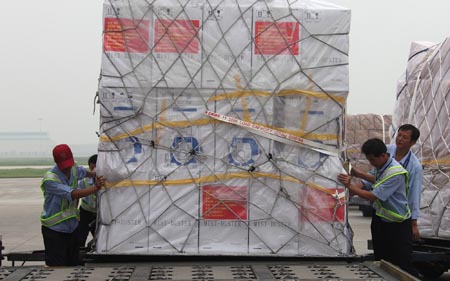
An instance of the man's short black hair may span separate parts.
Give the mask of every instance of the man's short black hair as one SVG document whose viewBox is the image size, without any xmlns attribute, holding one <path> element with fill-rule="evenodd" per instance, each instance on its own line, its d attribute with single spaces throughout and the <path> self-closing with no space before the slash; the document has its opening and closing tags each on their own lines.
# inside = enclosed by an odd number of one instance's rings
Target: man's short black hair
<svg viewBox="0 0 450 281">
<path fill-rule="evenodd" d="M 387 153 L 387 148 L 383 141 L 377 138 L 373 138 L 368 140 L 362 145 L 361 152 L 366 155 L 372 155 L 376 157 L 378 157 L 385 153 Z"/>
<path fill-rule="evenodd" d="M 95 155 L 90 156 L 88 160 L 88 165 L 92 164 L 96 165 L 97 159 L 97 154 L 93 154 Z"/>
<path fill-rule="evenodd" d="M 398 131 L 411 131 L 411 141 L 416 141 L 418 140 L 420 136 L 420 132 L 416 127 L 411 124 L 404 124 L 399 127 Z"/>
</svg>

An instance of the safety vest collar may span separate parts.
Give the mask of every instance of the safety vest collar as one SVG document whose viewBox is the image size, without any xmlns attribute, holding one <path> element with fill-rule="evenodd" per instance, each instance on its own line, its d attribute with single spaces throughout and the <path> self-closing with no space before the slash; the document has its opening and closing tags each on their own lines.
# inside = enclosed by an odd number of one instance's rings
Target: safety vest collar
<svg viewBox="0 0 450 281">
<path fill-rule="evenodd" d="M 384 169 L 381 173 L 382 174 L 378 174 L 378 170 L 375 175 L 379 180 L 375 185 L 375 187 L 382 183 L 382 181 L 384 181 L 393 176 L 400 173 L 403 173 L 408 172 L 400 165 L 396 165 L 394 166 L 388 167 Z"/>
</svg>

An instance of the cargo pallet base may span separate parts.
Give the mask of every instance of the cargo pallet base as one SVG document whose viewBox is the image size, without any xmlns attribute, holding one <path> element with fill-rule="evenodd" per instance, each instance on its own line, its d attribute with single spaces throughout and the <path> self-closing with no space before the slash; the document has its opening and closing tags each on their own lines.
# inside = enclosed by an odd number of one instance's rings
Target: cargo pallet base
<svg viewBox="0 0 450 281">
<path fill-rule="evenodd" d="M 40 266 L 24 267 L 0 267 L 0 280 L 83 280 L 87 281 L 104 280 L 138 281 L 143 280 L 265 280 L 278 280 L 282 279 L 297 280 L 328 280 L 332 279 L 345 280 L 417 280 L 387 262 L 364 261 L 360 258 L 351 259 L 347 257 L 343 258 L 317 259 L 311 258 L 305 259 L 293 258 L 279 259 L 281 258 L 250 259 L 246 257 L 208 257 L 203 259 L 199 258 L 186 257 L 182 259 L 178 257 L 153 257 L 158 262 L 131 262 L 128 258 L 126 263 L 122 262 L 106 263 L 89 263 L 82 267 L 62 267 L 52 268 Z"/>
</svg>

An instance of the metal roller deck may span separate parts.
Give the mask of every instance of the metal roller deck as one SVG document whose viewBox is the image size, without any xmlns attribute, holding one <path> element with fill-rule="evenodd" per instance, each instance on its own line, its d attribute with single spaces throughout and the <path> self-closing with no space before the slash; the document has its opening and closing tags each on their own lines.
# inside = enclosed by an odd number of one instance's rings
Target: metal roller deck
<svg viewBox="0 0 450 281">
<path fill-rule="evenodd" d="M 90 264 L 80 267 L 57 267 L 53 268 L 40 266 L 12 267 L 0 267 L 0 281 L 20 281 L 25 280 L 54 281 L 58 280 L 71 281 L 124 281 L 163 280 L 209 280 L 213 281 L 238 280 L 242 281 L 261 280 L 269 281 L 274 280 L 349 280 L 371 280 L 375 281 L 404 280 L 416 280 L 396 268 L 396 267 L 384 262 L 379 263 L 370 261 L 359 262 L 333 261 L 329 262 L 323 261 L 318 262 L 310 261 L 293 262 L 257 261 L 223 262 L 199 262 L 192 263 L 188 262 L 174 263 L 130 263 Z"/>
</svg>

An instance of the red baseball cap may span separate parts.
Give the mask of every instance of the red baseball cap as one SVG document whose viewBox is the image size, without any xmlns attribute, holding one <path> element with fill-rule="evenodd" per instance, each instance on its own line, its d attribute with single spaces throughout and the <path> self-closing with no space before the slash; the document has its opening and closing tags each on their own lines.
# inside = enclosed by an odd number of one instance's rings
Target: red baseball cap
<svg viewBox="0 0 450 281">
<path fill-rule="evenodd" d="M 60 170 L 63 170 L 71 167 L 74 166 L 74 161 L 72 152 L 70 148 L 67 144 L 60 144 L 56 146 L 55 146 L 53 150 L 53 157 L 55 162 Z"/>
</svg>

